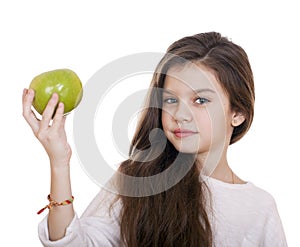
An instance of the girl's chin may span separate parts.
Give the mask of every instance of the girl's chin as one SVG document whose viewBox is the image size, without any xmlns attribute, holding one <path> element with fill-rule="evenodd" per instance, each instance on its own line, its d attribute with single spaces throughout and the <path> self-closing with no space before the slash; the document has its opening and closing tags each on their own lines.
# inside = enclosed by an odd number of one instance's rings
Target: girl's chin
<svg viewBox="0 0 300 247">
<path fill-rule="evenodd" d="M 199 144 L 201 143 L 200 142 L 197 138 L 197 140 L 187 140 L 183 139 L 182 141 L 175 139 L 176 140 L 172 139 L 170 141 L 178 152 L 192 154 L 197 154 L 204 153 L 208 152 L 209 148 L 209 144 L 205 145 L 203 145 L 204 143 Z"/>
<path fill-rule="evenodd" d="M 204 152 L 204 150 L 199 149 L 201 148 L 197 148 L 182 146 L 174 146 L 177 151 L 182 153 L 193 154 L 198 154 Z"/>
</svg>

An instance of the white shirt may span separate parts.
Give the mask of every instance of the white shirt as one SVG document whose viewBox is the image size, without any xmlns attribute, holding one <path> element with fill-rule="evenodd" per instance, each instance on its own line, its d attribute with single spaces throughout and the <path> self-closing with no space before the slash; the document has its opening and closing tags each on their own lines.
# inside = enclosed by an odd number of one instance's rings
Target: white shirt
<svg viewBox="0 0 300 247">
<path fill-rule="evenodd" d="M 212 198 L 212 206 L 213 212 L 209 214 L 211 224 L 213 233 L 214 243 L 216 247 L 286 247 L 287 245 L 282 225 L 274 199 L 270 194 L 259 188 L 250 182 L 243 184 L 231 184 L 207 177 L 206 182 L 211 192 Z M 111 211 L 109 211 L 110 204 L 114 198 L 114 195 L 102 189 L 88 207 L 80 218 L 76 214 L 66 230 L 65 238 L 55 241 L 49 241 L 47 218 L 46 216 L 39 225 L 39 237 L 44 246 L 49 247 L 107 247 L 111 246 L 118 247 L 122 246 L 120 238 L 119 215 L 121 207 L 121 202 L 115 203 Z"/>
</svg>

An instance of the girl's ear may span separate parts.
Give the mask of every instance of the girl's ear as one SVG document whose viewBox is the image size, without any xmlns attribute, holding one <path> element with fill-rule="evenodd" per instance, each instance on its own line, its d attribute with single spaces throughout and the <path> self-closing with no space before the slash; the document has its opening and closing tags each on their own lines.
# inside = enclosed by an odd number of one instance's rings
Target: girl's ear
<svg viewBox="0 0 300 247">
<path fill-rule="evenodd" d="M 232 127 L 236 127 L 240 125 L 245 121 L 245 117 L 242 113 L 238 112 L 236 112 L 232 115 L 232 119 L 231 123 Z"/>
</svg>

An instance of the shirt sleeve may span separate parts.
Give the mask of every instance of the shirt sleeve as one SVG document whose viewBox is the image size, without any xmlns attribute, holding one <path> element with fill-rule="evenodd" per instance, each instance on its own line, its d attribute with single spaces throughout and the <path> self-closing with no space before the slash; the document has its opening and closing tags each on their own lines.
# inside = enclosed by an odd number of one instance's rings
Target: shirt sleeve
<svg viewBox="0 0 300 247">
<path fill-rule="evenodd" d="M 110 209 L 111 200 L 104 198 L 102 191 L 95 198 L 84 213 L 79 219 L 76 213 L 66 230 L 65 236 L 61 239 L 54 241 L 49 241 L 48 219 L 48 215 L 39 223 L 38 230 L 40 240 L 45 247 L 88 247 L 105 246 L 109 247 L 118 246 L 122 246 L 120 239 L 120 229 L 118 215 L 119 208 L 117 203 Z"/>
<path fill-rule="evenodd" d="M 265 225 L 265 236 L 262 242 L 262 246 L 265 247 L 288 247 L 282 223 L 275 201 L 274 200 L 269 211 L 269 214 L 266 220 Z"/>
<path fill-rule="evenodd" d="M 270 196 L 270 202 L 267 207 L 261 208 L 259 217 L 255 221 L 255 217 L 253 217 L 254 223 L 253 227 L 247 234 L 243 241 L 242 247 L 253 247 L 257 246 L 262 247 L 288 247 L 282 223 L 279 214 L 276 203 L 273 197 Z M 265 217 L 262 216 L 265 215 Z"/>
</svg>

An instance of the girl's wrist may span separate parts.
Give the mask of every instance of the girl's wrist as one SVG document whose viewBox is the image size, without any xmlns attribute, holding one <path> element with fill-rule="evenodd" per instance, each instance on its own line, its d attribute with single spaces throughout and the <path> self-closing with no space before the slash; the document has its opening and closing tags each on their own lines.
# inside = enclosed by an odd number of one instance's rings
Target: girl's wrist
<svg viewBox="0 0 300 247">
<path fill-rule="evenodd" d="M 51 170 L 56 171 L 60 172 L 58 171 L 62 170 L 61 171 L 68 169 L 66 170 L 69 170 L 69 166 L 70 162 L 69 160 L 64 161 L 54 160 L 50 160 L 50 164 Z"/>
</svg>

